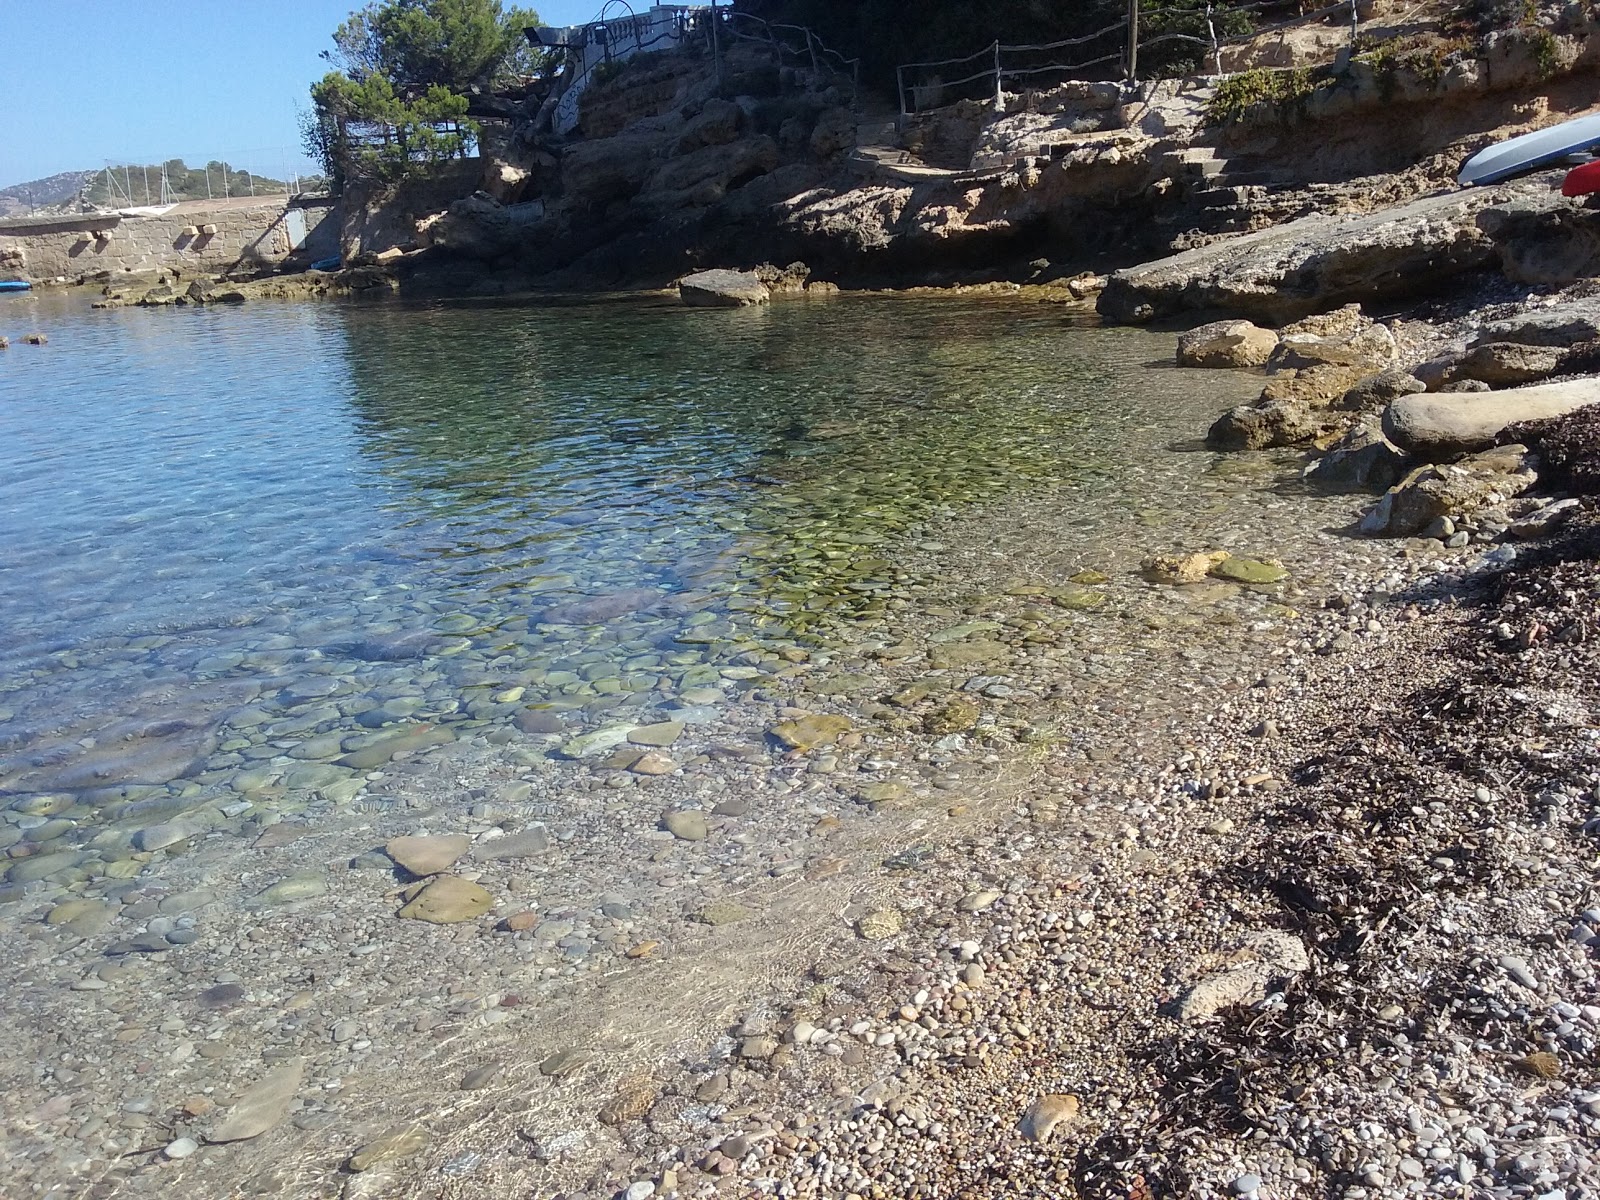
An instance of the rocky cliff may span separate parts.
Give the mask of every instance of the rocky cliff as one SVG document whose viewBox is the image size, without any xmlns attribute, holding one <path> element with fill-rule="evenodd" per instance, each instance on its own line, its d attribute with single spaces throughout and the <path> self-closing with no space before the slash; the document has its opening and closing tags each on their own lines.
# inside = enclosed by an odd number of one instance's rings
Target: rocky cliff
<svg viewBox="0 0 1600 1200">
<path fill-rule="evenodd" d="M 642 56 L 584 94 L 579 137 L 556 143 L 519 131 L 485 166 L 476 191 L 434 211 L 373 215 L 348 249 L 425 248 L 414 274 L 421 283 L 491 291 L 528 285 L 609 286 L 665 283 L 693 268 L 805 260 L 821 275 L 847 282 L 906 282 L 951 277 L 1048 278 L 1135 262 L 1317 214 L 1339 216 L 1403 204 L 1447 184 L 1463 157 L 1495 138 L 1561 120 L 1591 103 L 1593 68 L 1600 59 L 1600 25 L 1575 4 L 1539 24 L 1465 44 L 1405 34 L 1315 66 L 1137 85 L 1075 83 L 1006 97 L 1003 110 L 966 101 L 921 117 L 894 135 L 861 114 L 874 104 L 839 79 L 779 67 L 751 47 L 728 56 L 720 82 L 708 61 L 690 52 Z M 1361 269 L 1339 284 L 1335 264 L 1326 280 L 1271 286 L 1301 296 L 1305 310 L 1365 294 Z M 1474 219 L 1445 255 L 1445 265 L 1480 265 L 1493 239 Z M 1189 287 L 1182 298 L 1149 303 L 1150 310 L 1238 300 L 1225 288 Z M 1133 299 L 1111 302 L 1107 312 L 1126 318 L 1146 301 Z"/>
</svg>

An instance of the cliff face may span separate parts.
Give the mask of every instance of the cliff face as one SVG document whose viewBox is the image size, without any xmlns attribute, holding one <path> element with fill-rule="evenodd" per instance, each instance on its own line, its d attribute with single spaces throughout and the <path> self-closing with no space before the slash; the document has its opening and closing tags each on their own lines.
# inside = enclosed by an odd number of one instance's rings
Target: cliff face
<svg viewBox="0 0 1600 1200">
<path fill-rule="evenodd" d="M 779 69 L 752 50 L 729 55 L 720 84 L 708 63 L 691 54 L 649 55 L 584 95 L 579 139 L 553 147 L 515 139 L 486 170 L 477 192 L 409 225 L 411 239 L 457 271 L 592 287 L 667 281 L 694 267 L 802 259 L 832 279 L 889 281 L 951 270 L 967 273 L 1048 259 L 1054 274 L 1159 255 L 1316 212 L 1362 211 L 1403 202 L 1450 181 L 1462 158 L 1496 138 L 1563 119 L 1592 103 L 1592 70 L 1600 58 L 1600 29 L 1580 13 L 1559 25 L 1490 38 L 1479 57 L 1353 56 L 1272 77 L 1267 100 L 1239 100 L 1252 75 L 1123 86 L 1077 83 L 1007 98 L 1004 113 L 969 101 L 929 115 L 903 131 L 901 149 L 857 148 L 858 141 L 888 140 L 882 123 L 862 122 L 846 86 Z"/>
</svg>

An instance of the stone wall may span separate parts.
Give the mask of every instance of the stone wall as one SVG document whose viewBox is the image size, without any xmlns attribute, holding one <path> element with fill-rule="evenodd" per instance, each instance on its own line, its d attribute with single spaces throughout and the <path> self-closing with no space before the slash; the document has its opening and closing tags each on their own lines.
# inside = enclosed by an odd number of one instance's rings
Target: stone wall
<svg viewBox="0 0 1600 1200">
<path fill-rule="evenodd" d="M 216 274 L 276 265 L 291 257 L 309 262 L 339 254 L 337 204 L 329 198 L 274 197 L 183 202 L 158 215 L 104 214 L 0 220 L 0 278 L 20 278 L 35 282 L 74 282 L 95 273 L 164 269 L 200 274 Z"/>
</svg>

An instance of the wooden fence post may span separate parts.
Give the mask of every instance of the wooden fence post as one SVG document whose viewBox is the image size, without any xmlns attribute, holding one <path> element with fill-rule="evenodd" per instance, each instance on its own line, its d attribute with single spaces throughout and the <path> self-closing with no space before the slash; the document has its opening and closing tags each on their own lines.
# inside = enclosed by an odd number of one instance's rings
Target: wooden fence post
<svg viewBox="0 0 1600 1200">
<path fill-rule="evenodd" d="M 1001 46 L 998 38 L 994 44 L 994 57 L 995 91 L 994 108 L 996 113 L 1004 112 L 1004 104 L 1002 80 Z"/>
<path fill-rule="evenodd" d="M 904 80 L 904 66 L 897 66 L 896 72 L 900 111 L 900 123 L 897 130 L 903 132 L 908 114 L 906 102 L 906 92 Z M 859 63 L 856 71 L 859 76 Z"/>
<path fill-rule="evenodd" d="M 1136 81 L 1138 64 L 1139 14 L 1139 0 L 1128 0 L 1128 36 L 1127 75 L 1129 81 Z"/>
</svg>

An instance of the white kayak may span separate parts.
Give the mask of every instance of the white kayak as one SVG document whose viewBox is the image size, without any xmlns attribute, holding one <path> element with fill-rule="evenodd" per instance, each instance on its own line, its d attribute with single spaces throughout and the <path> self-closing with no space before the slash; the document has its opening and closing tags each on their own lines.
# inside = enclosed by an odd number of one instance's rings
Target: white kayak
<svg viewBox="0 0 1600 1200">
<path fill-rule="evenodd" d="M 1554 162 L 1600 145 L 1600 114 L 1583 117 L 1492 145 L 1469 158 L 1458 175 L 1458 183 L 1464 186 L 1491 184 Z"/>
</svg>

